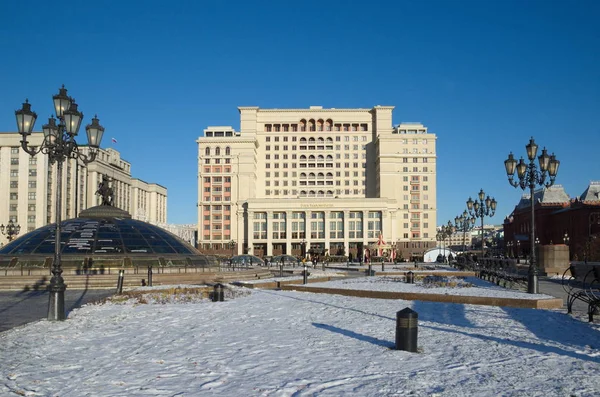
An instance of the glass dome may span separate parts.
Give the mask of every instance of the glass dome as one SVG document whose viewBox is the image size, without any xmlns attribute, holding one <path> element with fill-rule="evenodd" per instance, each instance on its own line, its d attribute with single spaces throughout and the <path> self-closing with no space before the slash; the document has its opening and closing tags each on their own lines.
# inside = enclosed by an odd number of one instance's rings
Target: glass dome
<svg viewBox="0 0 600 397">
<path fill-rule="evenodd" d="M 183 240 L 169 232 L 157 226 L 137 220 L 124 218 L 75 218 L 61 222 L 61 254 L 66 255 L 72 254 L 87 255 L 106 255 L 145 254 L 161 255 L 178 254 L 186 256 L 191 256 L 201 255 L 196 249 Z M 44 255 L 53 254 L 55 249 L 55 224 L 50 224 L 28 233 L 6 245 L 0 249 L 0 255 Z"/>
</svg>

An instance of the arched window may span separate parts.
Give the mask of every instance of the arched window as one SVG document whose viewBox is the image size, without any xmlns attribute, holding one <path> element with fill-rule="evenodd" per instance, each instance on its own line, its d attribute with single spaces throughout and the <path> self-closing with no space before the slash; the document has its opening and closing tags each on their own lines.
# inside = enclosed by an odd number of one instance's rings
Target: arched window
<svg viewBox="0 0 600 397">
<path fill-rule="evenodd" d="M 315 174 L 314 173 L 310 173 L 309 175 L 309 179 L 315 179 Z"/>
<path fill-rule="evenodd" d="M 322 173 L 318 173 L 318 174 L 317 178 L 320 179 L 324 179 L 324 174 Z"/>
<path fill-rule="evenodd" d="M 327 143 L 333 143 L 333 139 L 330 137 L 327 138 Z"/>
<path fill-rule="evenodd" d="M 326 176 L 327 178 L 328 179 L 333 179 L 333 173 L 329 172 L 329 174 L 328 172 Z"/>
<path fill-rule="evenodd" d="M 327 159 L 325 160 L 329 161 L 333 161 L 333 157 L 331 155 L 327 155 Z"/>
<path fill-rule="evenodd" d="M 306 138 L 302 137 L 300 140 L 301 145 L 303 142 L 305 145 L 307 141 Z"/>
<path fill-rule="evenodd" d="M 211 153 L 210 147 L 206 147 L 205 150 L 205 155 L 209 156 Z"/>
<path fill-rule="evenodd" d="M 333 191 L 332 190 L 328 190 L 327 193 L 328 196 L 332 196 L 333 195 Z"/>
<path fill-rule="evenodd" d="M 315 131 L 315 121 L 314 119 L 310 119 L 309 122 L 309 131 Z"/>
<path fill-rule="evenodd" d="M 305 155 L 301 155 L 300 157 L 300 161 L 306 161 L 306 159 L 307 159 Z"/>
<path fill-rule="evenodd" d="M 301 196 L 306 196 L 307 194 L 307 192 L 303 190 L 301 190 L 300 193 Z"/>
<path fill-rule="evenodd" d="M 311 190 L 310 192 L 309 190 L 309 197 L 314 197 L 315 195 L 315 191 Z"/>
<path fill-rule="evenodd" d="M 324 138 L 320 137 L 318 139 L 318 143 L 323 144 L 324 142 Z"/>
<path fill-rule="evenodd" d="M 216 147 L 215 150 L 215 155 L 219 156 L 220 154 L 220 147 Z"/>
<path fill-rule="evenodd" d="M 311 143 L 315 143 L 315 138 L 311 137 L 308 142 Z"/>
<path fill-rule="evenodd" d="M 320 118 L 317 122 L 317 131 L 323 131 L 323 127 L 324 121 L 321 119 Z"/>
<path fill-rule="evenodd" d="M 300 178 L 305 179 L 306 177 L 306 173 L 300 173 Z"/>
<path fill-rule="evenodd" d="M 225 151 L 225 155 L 231 155 L 231 149 L 230 147 L 226 147 Z"/>
<path fill-rule="evenodd" d="M 321 162 L 325 161 L 324 160 L 324 156 L 323 155 L 319 155 L 318 157 L 318 161 Z"/>
<path fill-rule="evenodd" d="M 299 124 L 300 126 L 300 131 L 306 131 L 306 120 L 304 119 L 302 119 Z"/>
<path fill-rule="evenodd" d="M 314 155 L 310 155 L 309 157 L 309 161 L 315 161 L 315 156 Z"/>
<path fill-rule="evenodd" d="M 319 192 L 318 190 L 318 195 L 319 197 L 323 197 L 325 193 L 323 192 L 325 191 L 320 190 Z"/>
<path fill-rule="evenodd" d="M 332 129 L 331 130 L 333 123 L 331 119 L 328 119 L 326 122 L 326 126 L 325 130 L 327 131 L 331 131 Z"/>
</svg>

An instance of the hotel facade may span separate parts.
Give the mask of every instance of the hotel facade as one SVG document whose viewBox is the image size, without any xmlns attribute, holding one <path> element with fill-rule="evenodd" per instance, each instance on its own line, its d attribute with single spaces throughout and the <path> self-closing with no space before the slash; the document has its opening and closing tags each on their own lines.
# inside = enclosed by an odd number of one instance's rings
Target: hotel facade
<svg viewBox="0 0 600 397">
<path fill-rule="evenodd" d="M 113 205 L 129 212 L 133 218 L 156 224 L 165 224 L 167 219 L 167 189 L 161 185 L 150 183 L 131 177 L 131 164 L 120 157 L 120 153 L 112 148 L 99 150 L 95 161 L 86 165 L 74 159 L 67 160 L 63 165 L 62 198 L 62 220 L 76 217 L 84 209 L 101 204 L 101 198 L 96 192 L 103 176 L 107 176 L 114 193 Z M 56 164 L 50 164 L 47 155 L 39 153 L 32 157 L 21 148 L 21 136 L 17 133 L 0 133 L 0 223 L 6 224 L 10 221 L 21 226 L 20 235 L 54 222 L 56 218 L 55 206 L 56 194 Z M 43 140 L 43 133 L 34 131 L 28 138 L 31 146 L 39 147 Z M 8 241 L 5 235 L 0 235 L 0 243 L 4 244 Z M 85 152 L 89 149 L 82 145 L 81 150 Z"/>
<path fill-rule="evenodd" d="M 202 137 L 198 138 L 198 246 L 204 253 L 250 253 L 260 256 L 285 254 L 297 256 L 307 253 L 311 248 L 333 255 L 361 256 L 365 248 L 377 243 L 380 237 L 402 257 L 419 256 L 436 245 L 436 136 L 420 123 L 404 123 L 394 126 L 392 122 L 393 106 L 376 106 L 370 109 L 328 109 L 312 105 L 309 109 L 261 109 L 257 107 L 240 107 L 240 131 L 224 126 L 207 127 Z"/>
</svg>

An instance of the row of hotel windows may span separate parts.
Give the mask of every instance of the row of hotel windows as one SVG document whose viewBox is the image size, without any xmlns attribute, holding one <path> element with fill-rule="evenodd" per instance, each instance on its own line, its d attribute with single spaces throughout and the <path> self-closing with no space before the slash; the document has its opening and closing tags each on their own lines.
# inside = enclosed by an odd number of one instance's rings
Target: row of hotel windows
<svg viewBox="0 0 600 397">
<path fill-rule="evenodd" d="M 34 215 L 28 215 L 27 218 L 27 223 L 35 223 L 36 221 L 36 216 Z M 18 223 L 18 216 L 14 215 L 10 215 L 9 217 L 9 221 L 11 221 L 16 224 Z M 34 230 L 29 228 L 28 227 L 28 232 L 32 230 Z"/>
<path fill-rule="evenodd" d="M 299 146 L 300 150 L 312 150 L 310 151 L 319 150 L 332 150 L 334 149 L 333 145 L 329 146 Z M 359 145 L 353 145 L 352 150 L 356 151 L 361 150 L 366 150 L 366 145 L 361 145 L 359 150 Z M 287 145 L 282 145 L 283 151 L 289 151 L 289 146 Z M 280 151 L 280 145 L 274 145 L 274 151 Z M 291 150 L 295 152 L 298 148 L 296 145 L 291 145 Z M 341 151 L 341 145 L 336 145 L 334 150 Z M 344 145 L 344 150 L 350 151 L 350 145 Z M 265 150 L 270 152 L 271 146 L 266 144 Z M 293 157 L 294 159 L 297 157 Z M 269 154 L 266 155 L 269 156 Z"/>
<path fill-rule="evenodd" d="M 18 165 L 19 163 L 19 158 L 17 157 L 11 157 L 10 162 L 11 165 Z M 35 157 L 29 157 L 29 164 L 32 165 L 36 165 L 37 163 L 37 158 Z"/>
<path fill-rule="evenodd" d="M 291 163 L 291 168 L 334 168 L 334 163 Z M 353 168 L 366 168 L 366 162 L 359 163 L 355 162 L 351 164 Z M 288 168 L 288 163 L 273 163 L 273 168 L 277 169 L 281 167 L 282 168 Z M 344 168 L 351 168 L 350 162 L 344 163 Z M 265 163 L 265 169 L 271 169 L 271 163 Z M 335 168 L 342 168 L 342 163 L 335 163 Z M 427 172 L 426 167 L 423 172 Z M 205 172 L 210 172 L 209 170 Z"/>
<path fill-rule="evenodd" d="M 325 121 L 321 120 L 316 121 L 312 119 L 308 121 L 308 128 L 306 120 L 302 120 L 298 123 L 290 124 L 264 124 L 264 132 L 280 132 L 315 131 L 368 131 L 368 124 L 350 123 L 334 123 L 330 120 Z"/>
<path fill-rule="evenodd" d="M 300 137 L 299 141 L 301 145 L 302 144 L 333 144 L 334 140 L 330 137 L 325 138 L 321 137 L 317 138 L 311 137 L 310 138 Z M 356 135 L 352 137 L 352 141 L 357 142 L 360 140 L 366 143 L 367 139 L 367 135 L 362 135 L 360 138 Z M 350 142 L 351 138 L 350 136 L 344 136 L 344 142 Z M 274 142 L 280 142 L 280 137 L 276 136 L 272 138 Z M 342 138 L 343 137 L 337 136 L 335 138 L 335 142 L 341 142 Z M 291 140 L 293 142 L 297 142 L 299 137 L 293 136 Z M 265 137 L 266 142 L 271 142 L 271 136 Z M 282 140 L 284 142 L 288 142 L 288 137 L 284 136 Z"/>
<path fill-rule="evenodd" d="M 231 177 L 212 177 L 212 183 L 222 183 L 224 179 L 225 184 L 226 183 L 230 183 L 231 181 Z M 204 182 L 207 183 L 211 183 L 211 177 L 204 177 Z"/>
<path fill-rule="evenodd" d="M 28 187 L 31 188 L 36 188 L 37 186 L 37 182 L 35 181 L 28 181 Z M 18 181 L 10 181 L 10 188 L 18 188 Z"/>
<path fill-rule="evenodd" d="M 14 192 L 15 193 L 10 193 L 9 197 L 11 201 L 12 200 L 18 200 L 18 193 Z M 28 199 L 31 200 L 36 200 L 36 192 L 29 192 L 28 195 Z"/>
<path fill-rule="evenodd" d="M 28 174 L 30 177 L 34 177 L 37 176 L 37 169 L 33 168 L 32 168 L 28 170 Z M 10 172 L 10 177 L 18 177 L 19 171 L 18 169 L 11 169 Z"/>
<path fill-rule="evenodd" d="M 301 150 L 307 150 L 311 151 L 320 150 L 334 150 L 334 145 L 323 146 L 325 145 L 317 146 L 312 146 L 300 145 L 299 147 L 295 145 L 291 145 L 291 150 L 296 151 L 298 147 L 300 151 Z M 274 151 L 280 151 L 280 145 L 274 145 L 273 147 Z M 288 145 L 283 145 L 282 147 L 284 151 L 288 151 L 289 147 Z M 265 148 L 266 152 L 271 150 L 271 145 L 266 145 Z M 354 145 L 352 150 L 359 151 L 359 145 Z M 335 150 L 341 151 L 341 145 L 336 145 Z M 344 145 L 344 150 L 350 150 L 350 145 Z M 366 150 L 366 145 L 360 145 L 360 149 Z"/>
</svg>

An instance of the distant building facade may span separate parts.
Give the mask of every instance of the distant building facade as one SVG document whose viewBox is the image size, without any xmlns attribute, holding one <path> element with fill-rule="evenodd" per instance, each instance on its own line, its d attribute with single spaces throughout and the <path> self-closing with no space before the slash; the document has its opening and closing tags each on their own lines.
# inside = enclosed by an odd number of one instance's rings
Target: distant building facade
<svg viewBox="0 0 600 397">
<path fill-rule="evenodd" d="M 112 148 L 99 150 L 95 161 L 86 165 L 74 159 L 70 159 L 63 164 L 62 199 L 62 219 L 74 218 L 84 209 L 100 204 L 101 200 L 100 196 L 95 194 L 103 177 L 107 175 L 114 193 L 113 205 L 129 212 L 133 218 L 153 223 L 167 223 L 167 189 L 161 185 L 150 183 L 131 177 L 131 164 L 120 157 L 120 153 Z M 21 148 L 19 133 L 0 133 L 0 223 L 6 224 L 10 220 L 21 226 L 21 234 L 54 222 L 56 218 L 55 208 L 56 192 L 56 164 L 50 165 L 47 155 L 40 153 L 32 157 Z M 34 131 L 28 139 L 31 146 L 39 147 L 43 140 L 43 133 Z M 6 243 L 6 236 L 0 236 L 0 241 Z M 82 145 L 81 150 L 87 152 L 88 148 Z"/>
<path fill-rule="evenodd" d="M 558 185 L 536 190 L 534 194 L 534 203 L 536 236 L 540 245 L 557 244 L 569 244 L 570 259 L 576 261 L 600 261 L 600 182 L 594 180 L 579 197 L 571 199 L 562 186 Z M 526 256 L 530 255 L 531 211 L 530 196 L 526 193 L 510 215 L 504 222 L 504 243 L 505 249 L 510 250 L 509 255 L 517 256 Z"/>
<path fill-rule="evenodd" d="M 229 127 L 207 127 L 198 141 L 198 245 L 203 252 L 228 254 L 234 245 L 234 252 L 261 255 L 288 254 L 298 256 L 310 249 L 325 250 L 331 255 L 362 255 L 364 247 L 377 242 L 380 234 L 405 258 L 424 252 L 435 245 L 436 203 L 436 136 L 420 123 L 408 123 L 392 126 L 392 106 L 376 106 L 370 109 L 324 109 L 318 105 L 305 109 L 261 109 L 257 107 L 240 107 L 240 132 Z"/>
</svg>

